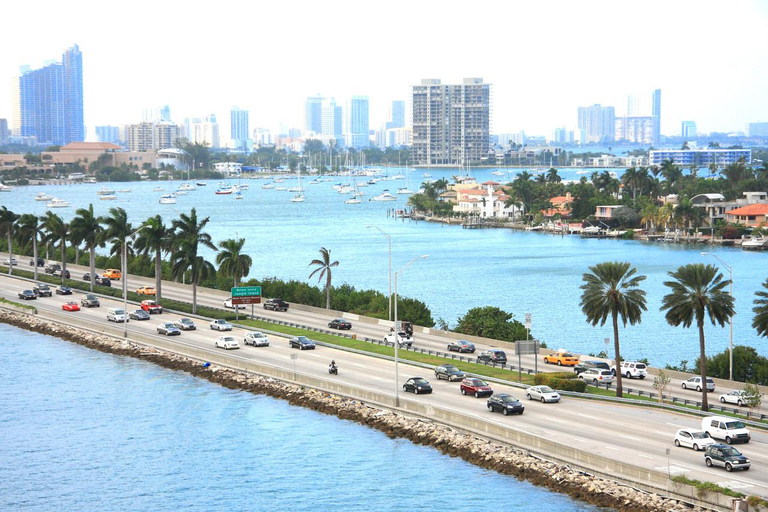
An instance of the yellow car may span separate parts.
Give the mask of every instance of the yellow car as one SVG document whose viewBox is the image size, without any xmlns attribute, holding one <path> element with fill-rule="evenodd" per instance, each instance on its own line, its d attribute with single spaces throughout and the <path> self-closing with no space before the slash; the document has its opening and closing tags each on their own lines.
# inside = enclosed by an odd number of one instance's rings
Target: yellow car
<svg viewBox="0 0 768 512">
<path fill-rule="evenodd" d="M 122 275 L 121 271 L 116 269 L 106 269 L 102 275 L 102 277 L 104 277 L 108 278 L 112 280 L 117 280 L 121 279 Z"/>
<path fill-rule="evenodd" d="M 559 366 L 576 366 L 580 360 L 572 354 L 565 352 L 557 352 L 544 356 L 543 360 L 545 364 L 556 364 Z"/>
<path fill-rule="evenodd" d="M 150 286 L 144 286 L 144 287 L 137 288 L 136 293 L 140 295 L 156 295 L 156 290 L 154 287 Z"/>
</svg>

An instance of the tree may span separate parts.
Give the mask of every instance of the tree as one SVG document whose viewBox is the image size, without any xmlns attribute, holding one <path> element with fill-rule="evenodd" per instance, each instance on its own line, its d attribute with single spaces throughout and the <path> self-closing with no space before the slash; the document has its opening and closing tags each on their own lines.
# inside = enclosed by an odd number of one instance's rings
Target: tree
<svg viewBox="0 0 768 512">
<path fill-rule="evenodd" d="M 470 309 L 465 315 L 459 317 L 457 325 L 454 329 L 455 332 L 507 341 L 525 340 L 529 336 L 525 327 L 521 322 L 514 320 L 514 315 L 493 306 L 488 306 L 484 307 L 478 307 Z"/>
<path fill-rule="evenodd" d="M 157 215 L 146 220 L 144 224 L 145 227 L 139 232 L 134 245 L 137 250 L 141 254 L 147 255 L 151 252 L 154 253 L 156 301 L 160 302 L 162 295 L 162 253 L 171 251 L 171 243 L 173 231 L 164 224 L 161 216 Z"/>
<path fill-rule="evenodd" d="M 751 382 L 763 385 L 768 385 L 768 358 L 758 354 L 756 348 L 740 345 L 733 346 L 733 380 L 740 382 Z M 706 363 L 708 376 L 725 379 L 729 379 L 730 363 L 731 355 L 730 350 L 727 348 L 720 353 L 707 357 Z M 701 371 L 698 362 L 693 369 L 697 372 Z"/>
<path fill-rule="evenodd" d="M 659 402 L 663 402 L 663 395 L 672 379 L 663 370 L 659 370 L 658 374 L 654 378 L 652 386 L 658 391 L 659 395 Z"/>
<path fill-rule="evenodd" d="M 323 246 L 320 250 L 322 259 L 315 259 L 310 262 L 309 266 L 318 266 L 309 276 L 310 280 L 315 274 L 319 273 L 318 282 L 325 276 L 326 278 L 325 290 L 326 294 L 326 309 L 330 309 L 330 293 L 332 276 L 331 269 L 339 265 L 338 261 L 330 262 L 330 251 Z"/>
<path fill-rule="evenodd" d="M 14 213 L 5 206 L 2 206 L 0 210 L 0 230 L 4 231 L 7 237 L 8 250 L 9 256 L 8 274 L 11 275 L 13 268 L 12 262 L 13 258 L 13 237 L 16 224 L 20 217 L 20 215 Z"/>
<path fill-rule="evenodd" d="M 79 243 L 84 243 L 85 247 L 89 252 L 90 276 L 90 291 L 93 292 L 96 272 L 95 269 L 95 252 L 97 247 L 104 247 L 104 229 L 99 220 L 94 213 L 92 202 L 87 209 L 80 209 L 76 210 L 76 215 L 71 222 L 71 237 Z"/>
<path fill-rule="evenodd" d="M 606 262 L 589 267 L 590 272 L 583 274 L 582 292 L 580 305 L 589 323 L 595 326 L 599 323 L 602 327 L 610 314 L 613 328 L 616 375 L 616 397 L 622 397 L 622 378 L 619 370 L 621 360 L 618 323 L 620 317 L 625 328 L 628 322 L 632 325 L 640 323 L 643 311 L 647 310 L 645 295 L 645 291 L 639 288 L 639 284 L 647 277 L 642 275 L 636 275 L 636 268 L 630 268 L 630 262 Z"/>
<path fill-rule="evenodd" d="M 219 272 L 223 275 L 227 277 L 233 278 L 233 286 L 238 287 L 240 280 L 248 275 L 253 262 L 251 257 L 242 252 L 245 241 L 244 237 L 237 239 L 228 239 L 218 243 L 221 250 L 217 255 L 216 262 L 219 266 Z"/>
<path fill-rule="evenodd" d="M 46 232 L 45 239 L 46 242 L 51 242 L 58 240 L 61 253 L 61 265 L 62 269 L 61 276 L 61 282 L 64 283 L 66 272 L 66 246 L 70 228 L 69 224 L 64 222 L 60 216 L 48 210 L 42 219 L 42 225 Z"/>
<path fill-rule="evenodd" d="M 749 408 L 750 416 L 756 407 L 759 411 L 762 401 L 763 395 L 757 385 L 747 383 L 744 388 L 744 394 L 743 398 L 745 405 Z"/>
<path fill-rule="evenodd" d="M 38 280 L 38 267 L 37 263 L 38 259 L 38 247 L 37 243 L 40 238 L 41 240 L 45 233 L 39 217 L 32 214 L 24 214 L 20 217 L 18 225 L 17 234 L 23 242 L 32 240 L 33 260 L 35 262 L 34 269 L 34 280 Z"/>
<path fill-rule="evenodd" d="M 663 283 L 672 291 L 663 298 L 661 311 L 667 310 L 666 319 L 669 325 L 690 327 L 695 320 L 699 332 L 700 358 L 700 374 L 703 382 L 706 383 L 707 373 L 705 337 L 704 329 L 705 317 L 708 316 L 713 325 L 719 325 L 723 327 L 734 314 L 734 299 L 726 292 L 730 281 L 723 278 L 714 265 L 690 264 L 679 267 L 676 271 L 668 273 L 674 279 Z M 707 387 L 705 383 L 702 387 L 702 411 L 708 411 Z"/>
<path fill-rule="evenodd" d="M 171 257 L 172 263 L 172 278 L 178 281 L 188 272 L 193 292 L 193 302 L 192 313 L 197 314 L 197 285 L 204 280 L 211 277 L 216 273 L 213 265 L 198 254 L 201 243 L 205 247 L 215 251 L 217 247 L 212 243 L 210 235 L 203 231 L 210 220 L 210 216 L 199 221 L 194 207 L 189 215 L 181 214 L 179 219 L 173 219 L 172 224 L 174 231 L 173 244 L 174 249 Z"/>
<path fill-rule="evenodd" d="M 121 262 L 121 269 L 125 269 L 127 274 L 128 265 L 127 258 L 130 250 L 127 244 L 127 238 L 133 231 L 132 225 L 128 220 L 127 213 L 123 208 L 117 207 L 113 207 L 108 210 L 109 215 L 104 217 L 100 217 L 99 222 L 105 225 L 105 230 L 103 236 L 105 242 L 111 241 L 110 255 L 113 257 L 119 257 Z M 123 287 L 125 292 L 125 276 L 123 276 Z"/>
<path fill-rule="evenodd" d="M 756 305 L 753 309 L 755 315 L 751 326 L 756 329 L 759 336 L 764 337 L 768 336 L 768 278 L 762 284 L 763 290 L 755 293 L 757 298 L 752 302 Z"/>
</svg>

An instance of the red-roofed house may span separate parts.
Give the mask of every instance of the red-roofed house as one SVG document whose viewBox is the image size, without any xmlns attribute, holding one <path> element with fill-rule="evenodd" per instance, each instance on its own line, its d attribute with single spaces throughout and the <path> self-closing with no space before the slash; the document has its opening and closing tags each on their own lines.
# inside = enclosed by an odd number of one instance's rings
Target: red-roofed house
<svg viewBox="0 0 768 512">
<path fill-rule="evenodd" d="M 567 192 L 565 196 L 558 196 L 550 198 L 551 208 L 549 208 L 542 210 L 543 217 L 553 217 L 558 214 L 562 217 L 569 217 L 571 214 L 571 208 L 570 206 L 573 201 L 573 198 L 570 192 Z"/>
<path fill-rule="evenodd" d="M 494 190 L 493 185 L 489 184 L 483 189 L 478 188 L 462 189 L 456 189 L 456 199 L 457 205 L 454 209 L 455 212 L 476 215 L 482 218 L 507 218 L 514 217 L 522 213 L 522 209 L 518 206 L 512 205 L 508 207 L 505 204 L 509 197 L 502 190 Z"/>
<path fill-rule="evenodd" d="M 755 203 L 728 211 L 726 214 L 727 221 L 749 227 L 758 227 L 768 222 L 768 204 L 764 203 Z"/>
</svg>

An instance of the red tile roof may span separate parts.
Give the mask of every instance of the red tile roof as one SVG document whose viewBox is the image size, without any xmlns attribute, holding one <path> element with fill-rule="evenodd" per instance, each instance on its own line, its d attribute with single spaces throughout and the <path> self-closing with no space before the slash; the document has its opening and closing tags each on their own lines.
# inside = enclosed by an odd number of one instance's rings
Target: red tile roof
<svg viewBox="0 0 768 512">
<path fill-rule="evenodd" d="M 764 203 L 756 203 L 752 204 L 726 212 L 727 215 L 768 215 L 768 204 Z"/>
</svg>

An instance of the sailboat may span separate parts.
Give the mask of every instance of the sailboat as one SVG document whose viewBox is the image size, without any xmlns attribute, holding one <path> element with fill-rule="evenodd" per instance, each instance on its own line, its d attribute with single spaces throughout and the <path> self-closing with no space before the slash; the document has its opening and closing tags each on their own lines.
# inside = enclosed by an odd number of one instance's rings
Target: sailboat
<svg viewBox="0 0 768 512">
<path fill-rule="evenodd" d="M 354 175 L 352 175 L 354 190 L 354 194 L 352 198 L 345 200 L 345 204 L 362 204 L 362 199 L 363 193 L 359 189 Z"/>
<path fill-rule="evenodd" d="M 410 195 L 414 194 L 414 191 L 410 190 L 408 187 L 409 180 L 408 177 L 408 173 L 406 173 L 405 178 L 405 183 L 406 181 L 405 187 L 402 187 L 398 188 L 397 193 L 400 194 L 406 195 Z"/>
<path fill-rule="evenodd" d="M 305 198 L 303 192 L 301 184 L 301 172 L 300 165 L 297 169 L 298 185 L 297 190 L 297 194 L 291 198 L 291 202 L 304 202 Z"/>
</svg>

